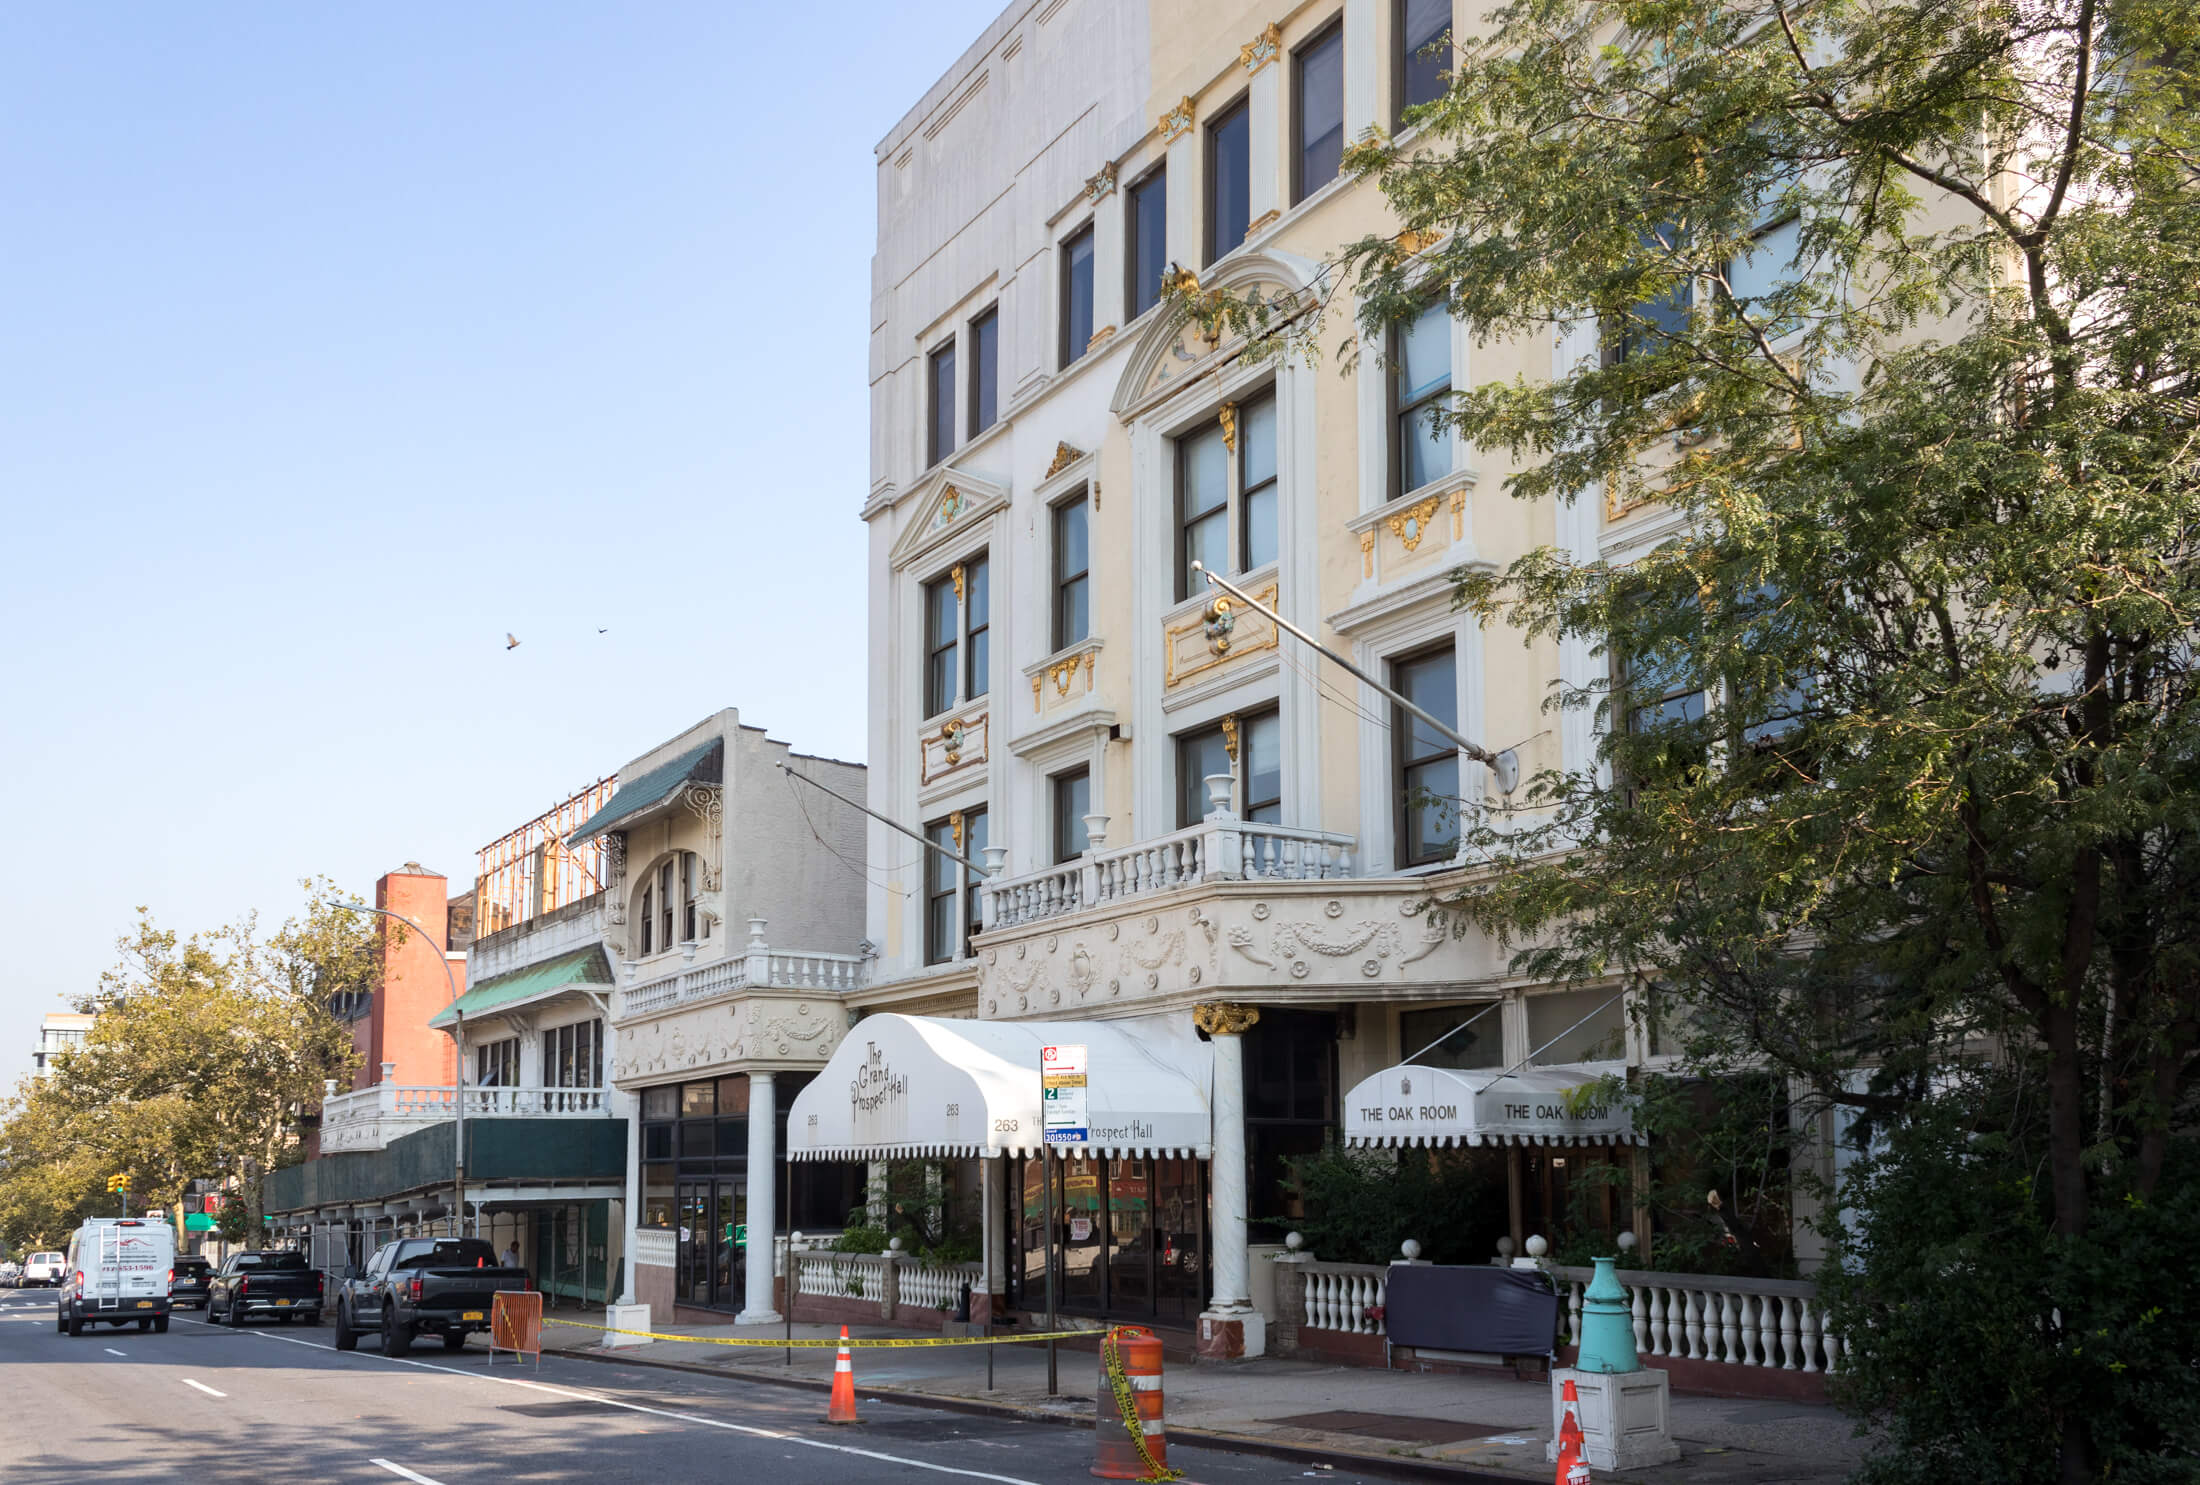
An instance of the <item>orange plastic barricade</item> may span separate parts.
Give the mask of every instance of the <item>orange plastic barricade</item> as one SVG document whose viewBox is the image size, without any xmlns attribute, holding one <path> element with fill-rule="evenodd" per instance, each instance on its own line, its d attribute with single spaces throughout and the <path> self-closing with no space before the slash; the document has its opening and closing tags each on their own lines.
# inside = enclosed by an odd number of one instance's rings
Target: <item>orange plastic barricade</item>
<svg viewBox="0 0 2200 1485">
<path fill-rule="evenodd" d="M 491 1316 L 490 1363 L 498 1351 L 508 1350 L 515 1353 L 515 1358 L 532 1353 L 540 1367 L 542 1322 L 542 1296 L 540 1292 L 500 1291 L 494 1295 Z"/>
<path fill-rule="evenodd" d="M 1158 1336 L 1141 1326 L 1116 1326 L 1105 1333 L 1100 1350 L 1099 1384 L 1095 1400 L 1095 1459 L 1089 1473 L 1100 1478 L 1154 1482 L 1179 1479 L 1182 1474 L 1167 1467 L 1162 1380 L 1163 1346 Z"/>
</svg>

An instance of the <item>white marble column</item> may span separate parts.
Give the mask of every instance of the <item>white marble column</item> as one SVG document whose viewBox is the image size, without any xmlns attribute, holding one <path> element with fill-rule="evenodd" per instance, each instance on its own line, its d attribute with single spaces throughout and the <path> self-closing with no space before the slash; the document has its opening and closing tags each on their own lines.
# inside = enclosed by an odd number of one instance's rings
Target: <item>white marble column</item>
<svg viewBox="0 0 2200 1485">
<path fill-rule="evenodd" d="M 619 1304 L 626 1307 L 637 1304 L 635 1281 L 637 1234 L 642 1206 L 642 1152 L 641 1101 L 639 1094 L 616 1095 L 627 1102 L 625 1113 L 629 1136 L 627 1152 L 622 1244 L 622 1262 L 623 1280 Z"/>
<path fill-rule="evenodd" d="M 753 1071 L 749 1076 L 746 1283 L 745 1306 L 735 1320 L 740 1324 L 776 1322 L 782 1318 L 772 1305 L 773 1265 L 777 1177 L 775 1169 L 775 1098 L 773 1073 Z"/>
<path fill-rule="evenodd" d="M 1212 1108 L 1213 1130 L 1210 1185 L 1213 1297 L 1200 1319 L 1199 1354 L 1206 1358 L 1255 1357 L 1265 1351 L 1265 1317 L 1251 1306 L 1247 1230 L 1248 1187 L 1243 1094 L 1242 1033 L 1258 1022 L 1257 1008 L 1211 1002 L 1194 1007 L 1195 1023 L 1210 1036 L 1214 1057 Z"/>
<path fill-rule="evenodd" d="M 1004 1213 L 1006 1190 L 1006 1158 L 1001 1156 L 980 1160 L 982 1191 L 982 1229 L 981 1250 L 984 1271 L 980 1291 L 988 1296 L 1005 1293 L 1005 1272 Z"/>
</svg>

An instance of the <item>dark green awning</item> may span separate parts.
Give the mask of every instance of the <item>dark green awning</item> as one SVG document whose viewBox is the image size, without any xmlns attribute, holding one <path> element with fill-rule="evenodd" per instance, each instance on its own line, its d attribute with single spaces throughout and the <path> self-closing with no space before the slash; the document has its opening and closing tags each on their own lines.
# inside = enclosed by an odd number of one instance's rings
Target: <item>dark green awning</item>
<svg viewBox="0 0 2200 1485">
<path fill-rule="evenodd" d="M 723 739 L 716 739 L 629 780 L 622 780 L 609 803 L 565 839 L 570 848 L 608 830 L 619 829 L 689 783 L 719 784 L 723 777 Z"/>
<path fill-rule="evenodd" d="M 573 985 L 610 987 L 614 978 L 602 948 L 592 947 L 484 980 L 470 987 L 456 1002 L 430 1019 L 430 1025 L 439 1029 L 449 1026 L 459 1013 L 470 1018 L 508 1008 Z"/>
</svg>

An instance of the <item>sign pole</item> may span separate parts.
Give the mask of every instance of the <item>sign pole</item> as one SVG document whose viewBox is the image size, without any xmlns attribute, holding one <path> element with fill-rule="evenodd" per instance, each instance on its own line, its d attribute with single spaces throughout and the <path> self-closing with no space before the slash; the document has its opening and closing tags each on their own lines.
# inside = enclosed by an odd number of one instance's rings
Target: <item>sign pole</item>
<svg viewBox="0 0 2200 1485">
<path fill-rule="evenodd" d="M 1045 1247 L 1047 1326 L 1050 1336 L 1047 1342 L 1047 1383 L 1049 1396 L 1056 1395 L 1058 1386 L 1057 1369 L 1057 1343 L 1051 1336 L 1059 1327 L 1056 1310 L 1055 1227 L 1051 1146 L 1045 1145 L 1042 1131 L 1041 1160 L 1044 1222 L 1046 1229 Z"/>
</svg>

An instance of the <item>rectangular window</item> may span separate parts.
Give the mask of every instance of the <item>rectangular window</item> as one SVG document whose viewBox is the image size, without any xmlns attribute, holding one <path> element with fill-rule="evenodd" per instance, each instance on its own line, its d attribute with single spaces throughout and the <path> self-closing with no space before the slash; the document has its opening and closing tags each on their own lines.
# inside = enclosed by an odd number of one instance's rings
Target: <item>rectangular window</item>
<svg viewBox="0 0 2200 1485">
<path fill-rule="evenodd" d="M 1222 428 L 1218 422 L 1177 440 L 1179 532 L 1177 572 L 1177 599 L 1181 601 L 1206 588 L 1203 580 L 1195 581 L 1190 570 L 1193 562 L 1226 575 L 1229 571 L 1229 456 Z"/>
<path fill-rule="evenodd" d="M 1695 299 L 1693 279 L 1683 279 L 1663 294 L 1635 303 L 1620 319 L 1607 325 L 1602 350 L 1602 362 L 1609 367 L 1639 355 L 1656 353 L 1666 340 L 1685 335 Z M 1677 252 L 1683 244 L 1680 230 L 1671 223 L 1643 236 L 1646 247 L 1662 242 Z"/>
<path fill-rule="evenodd" d="M 964 563 L 964 635 L 966 660 L 963 699 L 970 700 L 987 694 L 989 670 L 989 564 L 986 556 L 981 555 Z"/>
<path fill-rule="evenodd" d="M 596 1088 L 602 1086 L 600 1022 L 591 1020 L 548 1029 L 543 1034 L 543 1086 L 547 1088 Z"/>
<path fill-rule="evenodd" d="M 964 905 L 964 925 L 960 947 L 963 957 L 971 954 L 971 938 L 982 929 L 982 896 L 980 890 L 982 875 L 965 866 L 962 870 Z M 964 811 L 964 855 L 972 861 L 982 862 L 989 837 L 987 810 L 982 807 Z"/>
<path fill-rule="evenodd" d="M 1158 166 L 1126 191 L 1126 209 L 1128 237 L 1126 256 L 1128 318 L 1134 319 L 1154 306 L 1160 298 L 1163 275 L 1168 264 L 1166 230 L 1166 169 Z"/>
<path fill-rule="evenodd" d="M 1243 243 L 1250 223 L 1249 109 L 1243 99 L 1217 117 L 1208 128 L 1206 162 L 1207 198 L 1205 264 L 1211 264 Z"/>
<path fill-rule="evenodd" d="M 644 887 L 640 898 L 639 925 L 639 951 L 642 956 L 647 956 L 654 952 L 653 932 L 654 918 L 654 887 Z"/>
<path fill-rule="evenodd" d="M 990 308 L 970 322 L 969 336 L 972 358 L 970 372 L 969 403 L 969 433 L 973 437 L 991 427 L 997 419 L 999 329 L 997 308 Z"/>
<path fill-rule="evenodd" d="M 1052 809 L 1054 859 L 1057 863 L 1072 860 L 1084 854 L 1088 848 L 1088 838 L 1083 817 L 1090 812 L 1090 777 L 1088 768 L 1080 768 L 1053 776 L 1050 782 Z"/>
<path fill-rule="evenodd" d="M 926 964 L 945 963 L 954 957 L 958 941 L 957 888 L 963 870 L 956 861 L 936 850 L 927 850 L 925 871 L 926 893 Z M 960 854 L 952 821 L 942 820 L 926 826 L 926 838 L 935 845 Z"/>
<path fill-rule="evenodd" d="M 698 909 L 699 887 L 698 859 L 694 853 L 682 853 L 680 864 L 682 902 L 682 942 L 693 943 L 699 936 L 699 913 Z"/>
<path fill-rule="evenodd" d="M 1176 751 L 1178 807 L 1178 828 L 1186 828 L 1198 824 L 1206 817 L 1210 807 L 1206 778 L 1215 775 L 1230 775 L 1234 772 L 1228 751 L 1228 742 L 1222 727 L 1217 725 L 1178 735 Z"/>
<path fill-rule="evenodd" d="M 935 716 L 947 710 L 955 703 L 960 631 L 960 614 L 952 576 L 943 576 L 925 586 L 925 616 L 927 655 L 925 679 L 925 716 Z"/>
<path fill-rule="evenodd" d="M 1448 408 L 1452 386 L 1451 347 L 1452 321 L 1445 303 L 1437 301 L 1394 328 L 1395 361 L 1392 382 L 1396 424 L 1394 496 L 1407 494 L 1449 473 L 1452 467 L 1451 432 L 1441 417 Z"/>
<path fill-rule="evenodd" d="M 1397 73 L 1398 122 L 1402 127 L 1406 110 L 1435 101 L 1443 95 L 1450 57 L 1449 39 L 1452 25 L 1452 0 L 1397 0 L 1396 34 L 1400 48 Z"/>
<path fill-rule="evenodd" d="M 1089 587 L 1088 496 L 1083 493 L 1056 506 L 1052 513 L 1054 581 L 1053 648 L 1057 650 L 1085 639 L 1089 632 Z"/>
<path fill-rule="evenodd" d="M 1419 1066 L 1463 1069 L 1503 1067 L 1501 1010 L 1488 1001 L 1438 1009 L 1403 1011 L 1400 1016 L 1400 1053 Z"/>
<path fill-rule="evenodd" d="M 658 875 L 659 934 L 660 947 L 670 949 L 675 941 L 676 908 L 674 863 L 668 861 L 661 866 Z"/>
<path fill-rule="evenodd" d="M 1397 862 L 1403 868 L 1446 860 L 1455 852 L 1458 838 L 1459 792 L 1459 758 L 1455 743 L 1400 707 L 1393 707 L 1392 732 L 1396 754 L 1397 823 Z M 1449 644 L 1392 662 L 1391 686 L 1415 704 L 1456 730 L 1457 724 L 1457 686 L 1454 648 Z"/>
<path fill-rule="evenodd" d="M 1756 229 L 1746 250 L 1727 264 L 1726 277 L 1735 308 L 1761 320 L 1767 313 L 1762 301 L 1793 283 L 1797 271 L 1795 261 L 1801 245 L 1801 216 L 1789 214 L 1771 219 Z M 1796 326 L 1791 322 L 1776 325 L 1771 332 L 1775 337 L 1789 333 Z"/>
<path fill-rule="evenodd" d="M 1277 559 L 1277 444 L 1276 403 L 1272 394 L 1244 404 L 1239 411 L 1238 497 L 1239 505 L 1239 541 L 1236 571 L 1253 571 Z"/>
<path fill-rule="evenodd" d="M 956 348 L 951 340 L 930 354 L 927 365 L 928 377 L 929 418 L 927 464 L 936 464 L 950 455 L 956 446 L 955 400 L 956 388 Z"/>
<path fill-rule="evenodd" d="M 518 1085 L 520 1044 L 517 1037 L 503 1039 L 478 1047 L 475 1074 L 476 1085 L 482 1087 L 513 1087 Z"/>
<path fill-rule="evenodd" d="M 1299 202 L 1338 175 L 1344 143 L 1344 32 L 1340 21 L 1301 49 L 1293 57 L 1293 83 L 1295 130 L 1293 162 L 1293 204 Z"/>
<path fill-rule="evenodd" d="M 1239 732 L 1241 795 L 1239 813 L 1249 821 L 1282 824 L 1281 800 L 1280 715 L 1273 709 L 1239 718 Z"/>
<path fill-rule="evenodd" d="M 1093 228 L 1089 223 L 1064 242 L 1061 249 L 1061 288 L 1059 365 L 1066 368 L 1085 354 L 1095 329 L 1094 239 Z"/>
</svg>

